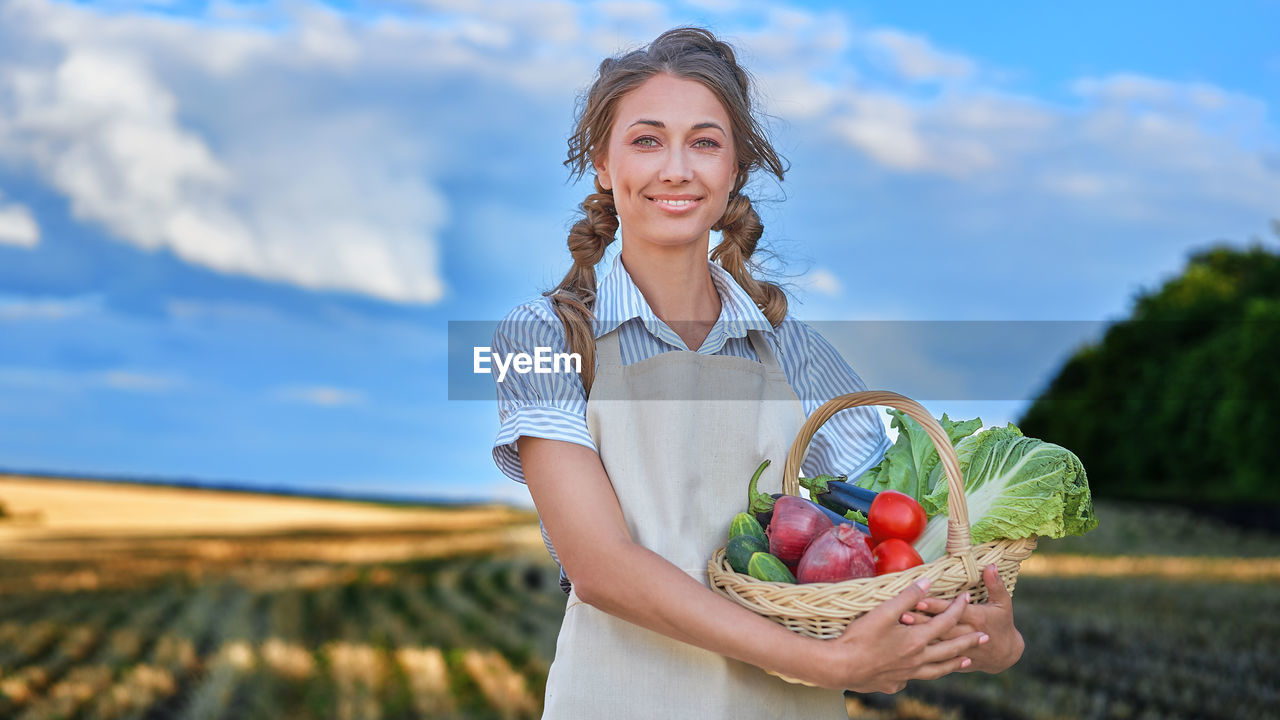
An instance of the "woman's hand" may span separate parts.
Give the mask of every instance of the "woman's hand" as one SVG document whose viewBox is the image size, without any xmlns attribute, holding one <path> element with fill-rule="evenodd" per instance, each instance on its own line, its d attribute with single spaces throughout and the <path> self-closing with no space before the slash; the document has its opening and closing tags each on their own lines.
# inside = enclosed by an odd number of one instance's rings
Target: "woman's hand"
<svg viewBox="0 0 1280 720">
<path fill-rule="evenodd" d="M 1019 660 L 1024 649 L 1024 640 L 1014 624 L 1012 599 L 994 564 L 984 569 L 983 577 L 988 593 L 988 600 L 984 603 L 966 605 L 958 622 L 938 636 L 944 640 L 975 631 L 987 634 L 992 640 L 971 653 L 973 663 L 961 671 L 965 672 L 980 671 L 996 673 L 1006 670 Z M 946 601 L 938 598 L 926 598 L 915 605 L 913 611 L 902 614 L 900 620 L 904 625 L 926 627 L 942 619 L 951 609 Z"/>
<path fill-rule="evenodd" d="M 972 629 L 961 629 L 960 621 L 968 606 L 967 593 L 949 603 L 942 601 L 937 614 L 914 626 L 898 622 L 899 618 L 924 601 L 929 581 L 922 579 L 891 599 L 852 622 L 840 638 L 826 642 L 837 656 L 829 660 L 836 672 L 844 671 L 844 680 L 835 681 L 841 686 L 859 692 L 895 693 L 904 688 L 909 679 L 934 679 L 971 666 L 971 657 L 990 639 L 985 633 Z"/>
</svg>

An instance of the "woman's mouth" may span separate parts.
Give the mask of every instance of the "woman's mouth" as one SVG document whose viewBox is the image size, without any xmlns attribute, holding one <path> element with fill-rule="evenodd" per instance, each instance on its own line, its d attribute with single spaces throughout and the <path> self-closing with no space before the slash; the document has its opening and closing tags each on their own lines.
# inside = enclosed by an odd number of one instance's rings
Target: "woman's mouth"
<svg viewBox="0 0 1280 720">
<path fill-rule="evenodd" d="M 680 214 L 689 211 L 699 203 L 702 198 L 694 196 L 657 196 L 647 198 L 655 205 L 666 212 L 674 214 Z"/>
</svg>

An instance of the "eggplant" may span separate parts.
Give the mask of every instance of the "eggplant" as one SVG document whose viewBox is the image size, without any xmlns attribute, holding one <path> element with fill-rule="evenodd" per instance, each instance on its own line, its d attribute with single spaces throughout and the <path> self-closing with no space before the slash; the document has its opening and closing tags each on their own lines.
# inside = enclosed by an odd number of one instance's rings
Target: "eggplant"
<svg viewBox="0 0 1280 720">
<path fill-rule="evenodd" d="M 761 503 L 767 503 L 768 509 L 754 514 L 757 520 L 763 528 L 767 529 L 773 517 L 773 507 L 777 500 L 785 495 L 779 492 L 768 495 L 760 493 Z"/>
<path fill-rule="evenodd" d="M 858 486 L 830 475 L 820 475 L 814 478 L 801 478 L 800 482 L 819 503 L 841 512 L 855 509 L 865 515 L 869 514 L 871 504 L 879 493 Z"/>
<path fill-rule="evenodd" d="M 778 493 L 771 495 L 757 491 L 758 481 L 764 471 L 769 465 L 771 461 L 766 458 L 756 470 L 750 481 L 748 489 L 748 513 L 754 516 L 763 528 L 767 528 L 772 518 L 774 503 L 784 494 Z"/>
<path fill-rule="evenodd" d="M 829 517 L 835 525 L 847 524 L 851 525 L 860 532 L 870 535 L 870 531 L 868 526 L 845 516 L 836 511 L 817 503 L 814 503 L 816 507 Z"/>
<path fill-rule="evenodd" d="M 850 511 L 849 509 L 831 500 L 816 495 L 812 498 L 821 505 L 840 514 Z"/>
</svg>

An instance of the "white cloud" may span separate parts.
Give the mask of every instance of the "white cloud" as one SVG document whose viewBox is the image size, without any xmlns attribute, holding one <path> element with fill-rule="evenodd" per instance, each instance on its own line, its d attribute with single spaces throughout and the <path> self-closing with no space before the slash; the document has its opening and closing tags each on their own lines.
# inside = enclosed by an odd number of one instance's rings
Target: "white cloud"
<svg viewBox="0 0 1280 720">
<path fill-rule="evenodd" d="M 60 320 L 95 312 L 101 308 L 102 298 L 96 295 L 53 298 L 40 298 L 0 295 L 0 321 L 53 320 Z"/>
<path fill-rule="evenodd" d="M 848 27 L 843 17 L 792 11 L 785 16 L 786 25 L 803 30 L 797 38 L 771 33 L 769 38 L 749 37 L 747 43 L 765 42 L 768 62 L 760 76 L 772 109 L 792 121 L 818 121 L 840 139 L 882 167 L 898 172 L 966 178 L 999 167 L 1003 149 L 1052 124 L 1046 110 L 1025 98 L 1001 94 L 978 84 L 980 66 L 974 59 L 937 49 L 921 36 L 884 28 L 868 31 Z M 863 70 L 888 64 L 891 81 L 873 80 L 874 73 Z M 924 81 L 937 82 L 931 96 L 916 86 Z"/>
<path fill-rule="evenodd" d="M 892 170 L 964 177 L 993 168 L 998 162 L 998 150 L 992 133 L 981 133 L 962 127 L 967 120 L 961 116 L 968 110 L 964 104 L 956 103 L 946 106 L 918 107 L 906 98 L 883 92 L 852 92 L 845 102 L 846 108 L 843 115 L 832 120 L 831 126 L 837 134 L 881 166 Z"/>
<path fill-rule="evenodd" d="M 332 69 L 352 71 L 372 42 L 352 35 L 345 20 L 326 10 L 300 6 L 296 27 L 274 45 L 244 31 L 202 27 L 152 16 L 101 16 L 91 9 L 22 0 L 3 6 L 5 18 L 21 24 L 44 44 L 20 57 L 0 58 L 0 120 L 0 159 L 32 167 L 69 198 L 76 217 L 104 226 L 118 239 L 146 249 L 167 249 L 186 261 L 223 272 L 248 275 L 314 289 L 351 291 L 394 301 L 432 303 L 444 295 L 437 237 L 448 217 L 446 202 L 429 177 L 430 160 L 414 127 L 384 108 L 325 105 L 310 107 L 295 97 Z M 212 66 L 205 59 L 224 45 L 236 47 L 232 61 Z"/>
<path fill-rule="evenodd" d="M 651 26 L 657 26 L 663 24 L 667 21 L 667 10 L 662 4 L 646 0 L 607 0 L 594 5 L 597 10 L 611 21 L 623 23 L 636 23 Z"/>
<path fill-rule="evenodd" d="M 1056 131 L 1058 120 L 1050 107 L 1031 98 L 999 93 L 988 89 L 973 89 L 961 95 L 942 96 L 934 106 L 938 119 L 938 124 L 969 132 L 993 132 L 1004 138 L 1027 135 L 1038 137 Z"/>
<path fill-rule="evenodd" d="M 443 248 L 440 237 L 472 215 L 453 206 L 476 202 L 477 190 L 499 176 L 560 183 L 559 167 L 528 171 L 530 157 L 545 164 L 552 142 L 561 149 L 574 94 L 588 83 L 603 55 L 643 43 L 663 28 L 709 17 L 759 80 L 767 110 L 793 125 L 785 130 L 884 184 L 906 175 L 964 183 L 997 199 L 1014 190 L 1092 210 L 1135 216 L 1171 206 L 1193 208 L 1201 199 L 1273 214 L 1280 183 L 1266 102 L 1205 83 L 1180 83 L 1126 73 L 1077 80 L 1073 102 L 1054 103 L 1001 87 L 1003 71 L 903 28 L 861 28 L 844 13 L 757 2 L 705 3 L 693 9 L 647 3 L 580 5 L 552 0 L 426 1 L 388 13 L 347 14 L 314 4 L 270 4 L 251 10 L 216 4 L 206 22 L 34 0 L 0 0 L 0 161 L 30 166 L 69 198 L 79 216 L 140 247 L 166 249 L 193 264 L 310 288 L 346 291 L 406 302 L 433 303 L 446 295 L 442 252 L 475 253 L 474 246 Z M 521 197 L 496 201 L 516 208 Z"/>
<path fill-rule="evenodd" d="M 320 60 L 339 69 L 349 69 L 355 66 L 363 53 L 364 49 L 352 32 L 348 22 L 336 11 L 325 6 L 311 5 L 302 5 L 297 7 L 295 16 L 298 26 L 298 42 L 307 57 Z"/>
<path fill-rule="evenodd" d="M 852 107 L 846 117 L 836 119 L 832 124 L 841 136 L 880 164 L 893 169 L 912 170 L 923 168 L 930 160 L 924 141 L 916 128 L 917 120 L 916 111 L 903 99 L 883 93 L 875 94 L 867 92 L 855 95 L 851 100 Z"/>
<path fill-rule="evenodd" d="M 1082 171 L 1047 171 L 1040 177 L 1044 187 L 1054 192 L 1079 198 L 1093 198 L 1102 196 L 1110 190 L 1115 188 L 1115 180 L 1098 173 Z"/>
<path fill-rule="evenodd" d="M 1100 78 L 1092 77 L 1079 78 L 1070 85 L 1073 92 L 1088 99 L 1109 103 L 1145 103 L 1166 104 L 1174 102 L 1185 102 L 1194 107 L 1206 110 L 1219 110 L 1229 102 L 1229 94 L 1220 88 L 1201 82 L 1179 83 L 1131 73 L 1118 73 Z"/>
<path fill-rule="evenodd" d="M 446 202 L 440 192 L 409 169 L 429 162 L 422 148 L 398 123 L 375 113 L 336 112 L 309 122 L 260 130 L 257 137 L 242 137 L 240 146 L 227 154 L 245 183 L 268 201 L 254 203 L 243 214 L 263 239 L 260 252 L 264 263 L 303 287 L 349 290 L 392 300 L 434 302 L 443 296 L 445 288 L 434 237 L 449 218 Z"/>
<path fill-rule="evenodd" d="M 802 279 L 801 283 L 816 292 L 831 297 L 839 297 L 843 292 L 843 285 L 835 274 L 824 268 L 817 268 Z"/>
<path fill-rule="evenodd" d="M 337 407 L 363 404 L 366 399 L 362 392 L 330 386 L 288 386 L 275 389 L 271 395 L 282 400 L 324 407 Z"/>
<path fill-rule="evenodd" d="M 1080 78 L 1071 85 L 1084 104 L 1070 113 L 1071 121 L 1060 123 L 1060 138 L 1042 137 L 1041 148 L 1059 148 L 1052 161 L 1041 163 L 1040 182 L 1048 191 L 1076 198 L 1094 198 L 1124 215 L 1151 218 L 1214 202 L 1274 215 L 1280 191 L 1280 171 L 1266 163 L 1269 141 L 1275 131 L 1269 127 L 1266 102 L 1201 82 L 1181 83 L 1126 73 L 1097 78 Z"/>
<path fill-rule="evenodd" d="M 811 71 L 830 68 L 850 46 L 853 36 L 847 17 L 837 12 L 821 12 L 769 3 L 757 17 L 741 16 L 737 13 L 727 16 L 724 23 L 714 28 L 719 35 L 734 45 L 739 57 L 752 72 L 759 74 Z"/>
<path fill-rule="evenodd" d="M 6 80 L 14 104 L 0 121 L 0 154 L 34 164 L 73 201 L 73 211 L 78 217 L 101 222 L 116 234 L 149 249 L 170 245 L 188 259 L 218 260 L 215 265 L 226 270 L 250 262 L 254 249 L 249 236 L 228 217 L 220 196 L 230 187 L 231 177 L 199 138 L 175 125 L 176 104 L 172 95 L 157 84 L 142 62 L 123 54 L 74 48 L 54 67 L 12 69 Z"/>
<path fill-rule="evenodd" d="M 112 370 L 99 373 L 95 376 L 95 380 L 101 385 L 112 389 L 135 392 L 164 392 L 178 387 L 183 384 L 182 380 L 174 376 L 121 370 Z"/>
<path fill-rule="evenodd" d="M 826 83 L 814 81 L 801 73 L 793 72 L 781 72 L 762 75 L 760 81 L 773 112 L 793 120 L 807 120 L 821 117 L 826 114 L 835 103 L 839 96 L 837 89 Z"/>
<path fill-rule="evenodd" d="M 1267 160 L 1274 135 L 1265 101 L 1202 83 L 1179 83 L 1127 73 L 1103 78 L 1082 78 L 1071 85 L 1080 103 L 1064 106 L 983 86 L 959 87 L 924 95 L 901 88 L 844 86 L 827 105 L 831 132 L 879 166 L 900 173 L 943 176 L 982 182 L 985 188 L 1037 187 L 1049 196 L 1062 196 L 1118 217 L 1151 219 L 1162 213 L 1161 206 L 1191 207 L 1209 201 L 1273 215 L 1280 192 L 1280 173 Z"/>
<path fill-rule="evenodd" d="M 925 37 L 893 29 L 879 29 L 866 33 L 865 40 L 871 50 L 885 61 L 891 70 L 904 79 L 913 82 L 921 82 L 945 80 L 964 80 L 974 75 L 976 66 L 973 60 L 962 55 L 945 52 L 934 47 Z"/>
<path fill-rule="evenodd" d="M 695 8 L 721 13 L 728 13 L 739 9 L 741 3 L 737 0 L 686 0 L 686 4 Z"/>
<path fill-rule="evenodd" d="M 146 372 L 121 368 L 106 370 L 82 371 L 66 370 L 40 367 L 0 366 L 0 386 L 6 385 L 28 390 L 39 390 L 43 392 L 75 392 L 106 389 L 116 391 L 144 393 L 158 393 L 178 389 L 188 384 L 180 375 Z"/>
<path fill-rule="evenodd" d="M 0 202 L 0 245 L 13 245 L 26 248 L 34 248 L 40 243 L 40 228 L 29 209 L 25 206 L 17 203 L 6 203 Z"/>
<path fill-rule="evenodd" d="M 175 320 L 188 321 L 210 319 L 240 323 L 257 323 L 280 320 L 280 314 L 269 306 L 238 302 L 207 301 L 173 298 L 165 302 L 166 313 Z"/>
</svg>

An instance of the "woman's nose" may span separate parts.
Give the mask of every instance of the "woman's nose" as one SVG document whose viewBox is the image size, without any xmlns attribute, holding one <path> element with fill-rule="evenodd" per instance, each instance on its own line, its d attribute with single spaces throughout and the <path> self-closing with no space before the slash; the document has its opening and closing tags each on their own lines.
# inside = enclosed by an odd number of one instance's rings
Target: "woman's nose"
<svg viewBox="0 0 1280 720">
<path fill-rule="evenodd" d="M 689 160 L 682 148 L 673 148 L 666 153 L 665 160 L 661 169 L 660 180 L 664 182 L 679 183 L 691 180 L 691 170 Z"/>
</svg>

